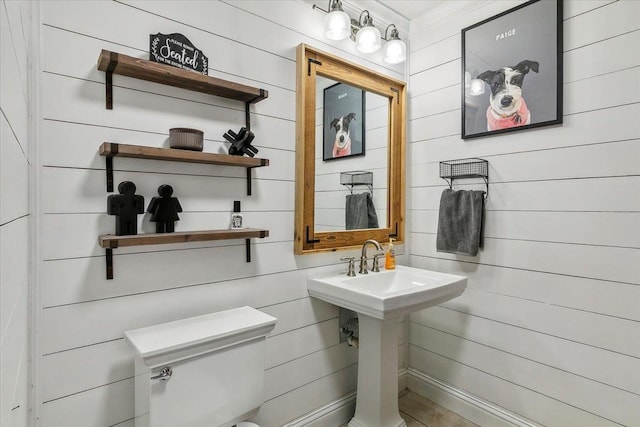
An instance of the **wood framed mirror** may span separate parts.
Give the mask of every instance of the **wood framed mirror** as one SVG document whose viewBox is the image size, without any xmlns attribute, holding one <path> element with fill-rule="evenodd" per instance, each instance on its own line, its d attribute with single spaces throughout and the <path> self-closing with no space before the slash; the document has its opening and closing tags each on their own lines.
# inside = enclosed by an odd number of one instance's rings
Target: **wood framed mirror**
<svg viewBox="0 0 640 427">
<path fill-rule="evenodd" d="M 297 49 L 296 191 L 294 253 L 299 254 L 348 249 L 360 246 L 369 238 L 386 244 L 392 236 L 398 244 L 404 242 L 405 182 L 405 136 L 406 84 L 402 82 L 308 46 L 302 43 Z"/>
</svg>

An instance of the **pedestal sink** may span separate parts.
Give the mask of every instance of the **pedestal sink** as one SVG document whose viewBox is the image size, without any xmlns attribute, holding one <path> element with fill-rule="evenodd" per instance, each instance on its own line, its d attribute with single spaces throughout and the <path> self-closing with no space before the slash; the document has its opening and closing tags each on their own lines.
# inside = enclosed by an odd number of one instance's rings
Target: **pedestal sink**
<svg viewBox="0 0 640 427">
<path fill-rule="evenodd" d="M 314 297 L 358 313 L 359 327 L 359 350 L 358 385 L 355 417 L 348 423 L 349 427 L 405 427 L 407 423 L 400 417 L 398 409 L 397 341 L 397 324 L 400 316 L 410 312 L 436 305 L 461 295 L 465 289 L 467 281 L 465 277 L 398 265 L 395 270 L 386 270 L 349 278 L 345 273 L 324 277 L 308 277 L 307 285 L 309 294 Z"/>
</svg>

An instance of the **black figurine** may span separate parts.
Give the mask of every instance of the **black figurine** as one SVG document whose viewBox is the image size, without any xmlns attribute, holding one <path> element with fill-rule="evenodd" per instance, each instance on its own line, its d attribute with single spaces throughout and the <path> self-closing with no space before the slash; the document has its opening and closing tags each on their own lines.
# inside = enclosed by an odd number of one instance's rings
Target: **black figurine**
<svg viewBox="0 0 640 427">
<path fill-rule="evenodd" d="M 116 235 L 120 236 L 125 235 L 137 235 L 137 214 L 144 214 L 144 197 L 140 195 L 135 194 L 136 188 L 135 183 L 128 181 L 123 181 L 118 186 L 118 191 L 120 194 L 108 196 L 107 205 L 107 213 L 110 215 L 116 215 Z"/>
<path fill-rule="evenodd" d="M 174 222 L 179 220 L 178 212 L 182 212 L 182 208 L 177 198 L 175 197 L 171 197 L 173 193 L 173 188 L 169 185 L 161 185 L 158 189 L 158 193 L 160 197 L 153 197 L 148 207 L 147 212 L 152 214 L 150 221 L 152 222 L 156 222 L 156 233 L 170 233 L 175 231 L 175 227 Z"/>
</svg>

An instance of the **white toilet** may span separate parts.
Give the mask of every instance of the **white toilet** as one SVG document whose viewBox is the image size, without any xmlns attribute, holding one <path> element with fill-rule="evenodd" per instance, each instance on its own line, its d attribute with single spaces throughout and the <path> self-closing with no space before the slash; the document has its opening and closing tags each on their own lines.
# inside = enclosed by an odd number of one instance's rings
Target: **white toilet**
<svg viewBox="0 0 640 427">
<path fill-rule="evenodd" d="M 246 306 L 239 308 L 171 322 L 125 332 L 126 339 L 135 352 L 135 427 L 229 427 L 236 424 L 240 427 L 258 426 L 251 423 L 240 423 L 256 413 L 264 401 L 265 338 L 275 326 L 277 319 L 250 307 Z"/>
</svg>

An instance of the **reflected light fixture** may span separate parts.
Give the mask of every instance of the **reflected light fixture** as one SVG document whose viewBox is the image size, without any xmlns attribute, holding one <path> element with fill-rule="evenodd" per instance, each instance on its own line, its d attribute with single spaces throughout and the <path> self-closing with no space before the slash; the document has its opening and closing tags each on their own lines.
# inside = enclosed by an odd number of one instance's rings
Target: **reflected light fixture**
<svg viewBox="0 0 640 427">
<path fill-rule="evenodd" d="M 406 61 L 406 45 L 399 37 L 399 32 L 394 24 L 390 24 L 385 31 L 385 40 L 387 40 L 384 47 L 383 54 L 383 59 L 385 63 L 392 64 L 397 64 Z M 393 27 L 391 34 L 387 36 L 388 32 L 391 27 Z"/>
<path fill-rule="evenodd" d="M 381 33 L 373 24 L 373 20 L 368 11 L 364 10 L 360 15 L 359 22 L 360 28 L 356 34 L 356 49 L 362 53 L 371 53 L 375 52 L 381 48 Z M 363 19 L 363 14 L 364 16 L 364 22 Z"/>
<path fill-rule="evenodd" d="M 328 12 L 324 20 L 324 36 L 328 39 L 337 41 L 347 39 L 351 34 L 351 20 L 349 16 L 342 8 L 342 2 L 339 0 L 330 0 Z"/>
<path fill-rule="evenodd" d="M 477 96 L 481 95 L 485 93 L 485 82 L 482 80 L 477 78 L 478 74 L 479 74 L 475 66 L 471 66 L 464 74 L 465 78 L 465 91 L 468 91 L 468 95 L 473 96 Z"/>
<path fill-rule="evenodd" d="M 382 39 L 386 41 L 383 50 L 383 61 L 388 64 L 398 64 L 406 61 L 406 43 L 401 40 L 399 36 L 399 31 L 395 25 L 391 24 L 386 28 L 384 37 L 382 37 L 379 29 L 374 26 L 372 18 L 368 10 L 363 10 L 358 20 L 352 19 L 349 16 L 342 8 L 342 0 L 329 0 L 327 11 L 314 4 L 312 9 L 318 9 L 326 14 L 324 22 L 324 34 L 325 38 L 336 41 L 343 40 L 350 36 L 353 41 L 355 41 L 357 50 L 362 53 L 373 53 L 378 51 L 382 46 Z"/>
<path fill-rule="evenodd" d="M 477 79 L 472 79 L 470 82 L 470 86 L 469 93 L 470 95 L 475 96 L 481 95 L 485 93 L 485 83 L 483 80 L 479 79 L 475 78 Z"/>
</svg>

